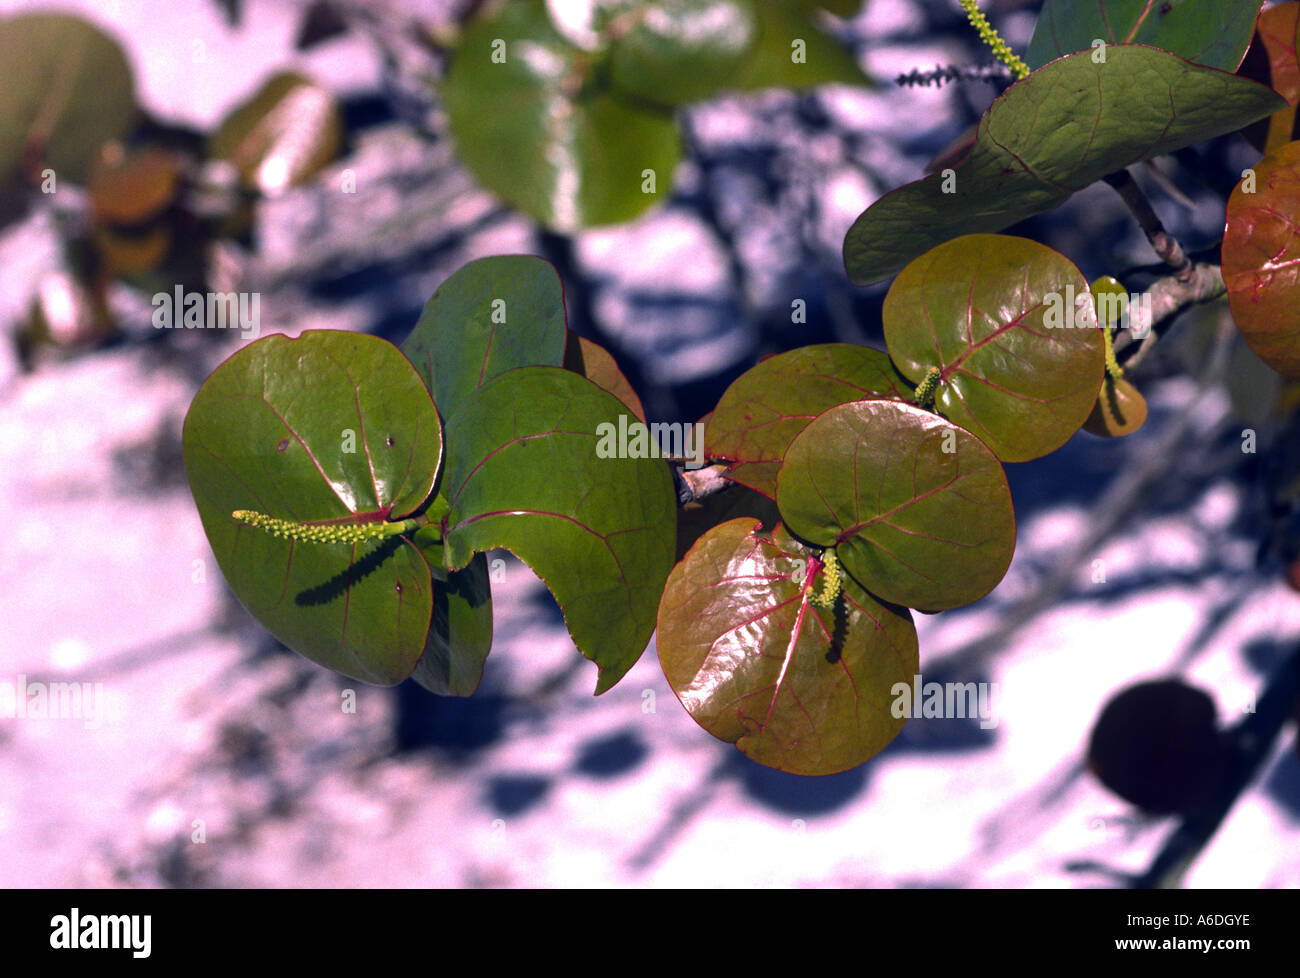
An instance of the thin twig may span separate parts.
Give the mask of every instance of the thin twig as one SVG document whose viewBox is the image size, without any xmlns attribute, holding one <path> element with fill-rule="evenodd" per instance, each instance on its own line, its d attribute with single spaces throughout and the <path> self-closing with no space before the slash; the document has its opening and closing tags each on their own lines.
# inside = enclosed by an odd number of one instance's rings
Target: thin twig
<svg viewBox="0 0 1300 978">
<path fill-rule="evenodd" d="M 1141 226 L 1155 252 L 1172 270 L 1176 279 L 1185 280 L 1191 275 L 1192 263 L 1177 240 L 1167 232 L 1148 199 L 1129 171 L 1125 169 L 1108 175 L 1103 179 L 1117 191 Z"/>
</svg>

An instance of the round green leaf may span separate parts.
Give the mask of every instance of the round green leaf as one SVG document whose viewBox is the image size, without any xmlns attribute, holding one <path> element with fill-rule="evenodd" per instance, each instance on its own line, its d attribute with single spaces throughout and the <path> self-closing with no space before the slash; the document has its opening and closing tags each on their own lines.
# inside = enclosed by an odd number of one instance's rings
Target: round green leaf
<svg viewBox="0 0 1300 978">
<path fill-rule="evenodd" d="M 1006 475 L 996 457 L 972 434 L 916 406 L 890 401 L 866 400 L 833 407 L 809 425 L 792 443 L 780 472 L 777 502 L 784 520 L 794 534 L 820 547 L 834 546 L 846 570 L 869 591 L 887 601 L 931 611 L 967 604 L 987 595 L 1005 574 L 1015 546 L 1015 519 Z"/>
<path fill-rule="evenodd" d="M 1233 72 L 1241 62 L 1252 36 L 1262 0 L 1166 0 L 1158 3 L 1147 0 L 1046 0 L 1024 59 L 1034 69 L 1058 57 L 1079 51 L 1090 51 L 1096 39 L 1111 45 L 1122 43 L 1141 43 L 1165 50 L 1196 63 Z"/>
<path fill-rule="evenodd" d="M 210 138 L 208 154 L 214 158 L 228 160 L 235 166 L 245 187 L 272 195 L 304 182 L 332 161 L 340 153 L 343 137 L 343 120 L 337 101 L 333 94 L 301 74 L 283 71 L 269 79 L 253 96 L 230 113 Z"/>
<path fill-rule="evenodd" d="M 1122 167 L 1230 132 L 1286 107 L 1285 99 L 1260 84 L 1141 45 L 1114 45 L 1106 48 L 1104 61 L 1093 61 L 1093 52 L 1081 52 L 1051 62 L 1010 87 L 987 109 L 970 150 L 957 164 L 886 194 L 859 216 L 845 237 L 844 258 L 849 277 L 860 286 L 885 279 L 931 248 L 962 233 L 999 231 L 1030 216 L 1058 207 L 1074 193 Z"/>
<path fill-rule="evenodd" d="M 772 768 L 804 775 L 829 775 L 859 765 L 881 751 L 900 732 L 907 719 L 892 708 L 897 683 L 910 687 L 919 669 L 917 636 L 908 610 L 880 603 L 849 578 L 831 608 L 814 605 L 803 587 L 814 553 L 785 534 L 758 535 L 758 521 L 742 518 L 718 525 L 705 534 L 670 575 L 659 610 L 658 652 L 665 677 L 687 711 L 709 734 L 735 745 L 751 759 Z"/>
<path fill-rule="evenodd" d="M 115 41 L 82 18 L 63 14 L 35 13 L 0 19 L 0 62 L 5 80 L 0 87 L 0 189 L 7 195 L 25 171 L 37 174 L 46 167 L 53 169 L 58 179 L 84 185 L 103 143 L 127 136 L 137 116 L 132 73 L 122 50 Z"/>
<path fill-rule="evenodd" d="M 394 685 L 410 675 L 424 651 L 432 609 L 431 571 L 415 545 L 399 537 L 362 544 L 326 544 L 284 540 L 233 520 L 232 511 L 245 509 L 296 522 L 369 522 L 402 518 L 419 509 L 431 491 L 441 458 L 442 440 L 437 412 L 419 376 L 395 347 L 380 338 L 336 331 L 307 331 L 295 340 L 273 334 L 243 348 L 218 367 L 197 393 L 185 420 L 182 448 L 190 486 L 214 555 L 237 599 L 281 642 L 312 660 L 351 677 L 379 685 Z"/>
<path fill-rule="evenodd" d="M 611 37 L 609 63 L 612 83 L 615 87 L 640 99 L 669 106 L 705 99 L 730 82 L 754 43 L 757 33 L 753 0 L 667 0 L 663 2 L 626 4 L 628 9 L 620 13 L 605 27 Z"/>
<path fill-rule="evenodd" d="M 611 688 L 641 656 L 654 628 L 656 607 L 673 560 L 676 519 L 676 498 L 667 464 L 658 458 L 626 457 L 604 424 L 617 431 L 626 406 L 586 379 L 562 368 L 530 367 L 507 372 L 473 391 L 447 425 L 452 438 L 443 489 L 450 507 L 444 519 L 448 567 L 464 567 L 474 553 L 502 547 L 518 555 L 545 581 L 563 611 L 568 629 L 578 649 L 599 667 L 597 694 Z"/>
<path fill-rule="evenodd" d="M 542 0 L 514 0 L 468 29 L 441 86 L 441 94 L 460 157 L 484 186 L 549 227 L 564 231 L 625 221 L 638 215 L 668 193 L 681 152 L 680 136 L 671 114 L 625 102 L 606 92 L 592 77 L 595 58 L 564 40 L 551 24 Z"/>
<path fill-rule="evenodd" d="M 1235 188 L 1227 204 L 1227 224 L 1222 246 L 1222 271 L 1233 319 L 1250 349 L 1262 360 L 1288 379 L 1300 380 L 1300 231 L 1295 220 L 1300 208 L 1300 141 L 1293 141 L 1275 150 L 1254 166 L 1252 174 Z"/>
<path fill-rule="evenodd" d="M 554 267 L 543 259 L 526 255 L 486 257 L 466 264 L 445 280 L 425 305 L 421 317 L 401 349 L 421 374 L 444 419 L 451 418 L 473 389 L 508 370 L 524 366 L 559 366 L 563 361 L 567 334 L 562 283 Z"/>
<path fill-rule="evenodd" d="M 1104 350 L 1088 282 L 1069 260 L 1048 247 L 1023 238 L 971 234 L 938 246 L 911 263 L 899 274 L 886 297 L 882 313 L 887 346 L 901 373 L 918 384 L 932 367 L 942 371 L 934 405 L 946 417 L 980 437 L 1003 461 L 1025 461 L 1050 453 L 1065 443 L 1081 426 L 1095 403 L 1104 373 Z"/>
</svg>

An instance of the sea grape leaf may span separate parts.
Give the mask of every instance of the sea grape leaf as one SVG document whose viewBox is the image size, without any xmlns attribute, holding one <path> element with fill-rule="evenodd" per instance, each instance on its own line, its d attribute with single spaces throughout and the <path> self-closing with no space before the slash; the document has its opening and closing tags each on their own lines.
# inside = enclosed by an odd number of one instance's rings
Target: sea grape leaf
<svg viewBox="0 0 1300 978">
<path fill-rule="evenodd" d="M 1015 548 L 1015 518 L 1005 473 L 994 454 L 973 434 L 919 407 L 895 401 L 865 400 L 832 407 L 813 422 L 791 444 L 780 472 L 777 502 L 786 525 L 796 535 L 814 545 L 834 548 L 848 573 L 873 594 L 887 601 L 932 611 L 968 604 L 986 595 L 1003 578 Z"/>
<path fill-rule="evenodd" d="M 642 403 L 634 388 L 619 368 L 615 359 L 604 347 L 571 331 L 568 331 L 563 364 L 565 368 L 585 377 L 620 400 L 639 421 L 646 422 L 646 417 Z"/>
<path fill-rule="evenodd" d="M 379 685 L 393 685 L 410 676 L 424 650 L 432 609 L 431 571 L 416 546 L 400 536 L 365 544 L 323 544 L 284 540 L 233 520 L 232 511 L 245 509 L 296 522 L 366 522 L 403 518 L 420 508 L 431 491 L 443 452 L 438 414 L 420 378 L 399 351 L 384 340 L 361 334 L 317 329 L 292 339 L 273 334 L 244 347 L 218 367 L 198 391 L 187 415 L 183 433 L 183 455 L 191 489 L 216 560 L 238 600 L 282 643 L 316 662 L 353 678 Z"/>
<path fill-rule="evenodd" d="M 1300 31 L 1300 3 L 1286 2 L 1260 12 L 1254 39 L 1238 71 L 1240 75 L 1267 85 L 1287 99 L 1287 107 L 1245 128 L 1241 133 L 1258 151 L 1267 153 L 1297 138 L 1297 105 L 1300 101 L 1300 66 L 1297 62 L 1297 49 Z"/>
<path fill-rule="evenodd" d="M 1250 349 L 1276 371 L 1291 380 L 1300 380 L 1300 230 L 1295 219 L 1300 210 L 1300 141 L 1293 141 L 1271 152 L 1253 168 L 1254 192 L 1246 193 L 1246 181 L 1239 182 L 1228 200 L 1226 228 L 1222 246 L 1222 271 L 1233 319 Z"/>
<path fill-rule="evenodd" d="M 1233 72 L 1241 62 L 1249 44 L 1262 0 L 1218 0 L 1208 4 L 1200 0 L 1170 0 L 1161 3 L 1150 0 L 1046 0 L 1024 59 L 1035 69 L 1058 57 L 1091 48 L 1096 39 L 1110 44 L 1139 43 L 1165 50 L 1198 64 Z"/>
<path fill-rule="evenodd" d="M 968 235 L 940 245 L 909 264 L 897 277 L 885 299 L 882 315 L 887 346 L 901 373 L 915 384 L 933 367 L 942 370 L 934 405 L 944 416 L 978 436 L 1004 461 L 1026 461 L 1055 451 L 1081 427 L 1096 400 L 1104 371 L 1104 350 L 1088 282 L 1069 260 L 1050 248 L 1025 238 L 995 235 Z"/>
<path fill-rule="evenodd" d="M 626 10 L 614 16 L 626 24 L 615 31 L 607 24 L 607 33 L 613 34 L 608 53 L 611 85 L 639 99 L 670 107 L 708 98 L 730 81 L 744 62 L 758 35 L 754 0 L 664 0 L 652 3 L 637 2 L 621 4 Z"/>
<path fill-rule="evenodd" d="M 758 37 L 735 77 L 729 81 L 727 87 L 748 90 L 771 88 L 805 89 L 831 83 L 873 87 L 874 83 L 863 71 L 852 52 L 842 43 L 819 26 L 810 5 L 760 0 L 756 4 Z M 838 12 L 842 12 L 846 5 L 840 3 Z"/>
<path fill-rule="evenodd" d="M 566 41 L 551 24 L 543 0 L 514 0 L 475 22 L 466 31 L 440 88 L 459 156 L 485 187 L 547 226 L 564 232 L 630 220 L 668 194 L 681 152 L 680 136 L 671 112 L 619 99 L 594 77 L 598 58 Z"/>
<path fill-rule="evenodd" d="M 860 286 L 890 277 L 918 255 L 964 232 L 996 232 L 1035 214 L 1050 210 L 1103 176 L 1124 167 L 1232 131 L 1284 108 L 1286 100 L 1262 85 L 1143 45 L 1108 46 L 1104 63 L 1096 63 L 1086 51 L 1051 62 L 1010 87 L 987 109 L 970 152 L 955 166 L 899 188 L 878 199 L 852 224 L 844 244 L 845 265 L 851 279 Z"/>
<path fill-rule="evenodd" d="M 336 96 L 305 76 L 294 72 L 281 72 L 272 76 L 246 101 L 237 106 L 220 124 L 209 140 L 208 153 L 215 159 L 227 160 L 234 165 L 244 186 L 271 196 L 307 181 L 338 156 L 343 145 L 343 118 Z"/>
<path fill-rule="evenodd" d="M 502 374 L 472 392 L 446 426 L 452 437 L 443 489 L 450 508 L 443 520 L 448 567 L 458 570 L 475 554 L 500 547 L 515 553 L 543 579 L 561 607 L 575 646 L 598 666 L 597 694 L 610 689 L 640 657 L 654 628 L 656 607 L 673 560 L 677 503 L 670 472 L 663 459 L 620 457 L 629 453 L 605 450 L 604 423 L 615 430 L 626 409 L 615 397 L 584 378 L 558 367 L 526 367 Z"/>
<path fill-rule="evenodd" d="M 439 554 L 431 555 L 426 549 L 425 553 L 434 578 L 432 619 L 424 653 L 410 678 L 437 695 L 466 697 L 473 694 L 481 680 L 486 659 L 491 649 L 493 626 L 490 579 L 487 557 L 478 553 L 463 570 L 446 571 Z"/>
<path fill-rule="evenodd" d="M 711 417 L 705 436 L 706 457 L 751 464 L 736 466 L 726 474 L 731 478 L 774 498 L 776 472 L 790 442 L 814 418 L 835 404 L 872 397 L 910 397 L 913 386 L 895 369 L 887 354 L 855 344 L 834 343 L 808 346 L 765 359 L 736 379 L 725 391 Z"/>
<path fill-rule="evenodd" d="M 559 366 L 563 361 L 567 334 L 562 282 L 553 266 L 541 258 L 525 255 L 486 257 L 466 264 L 443 282 L 423 308 L 422 315 L 401 349 L 424 379 L 444 419 L 451 418 L 474 389 L 506 371 L 523 366 Z"/>
<path fill-rule="evenodd" d="M 831 774 L 857 766 L 878 753 L 897 736 L 906 721 L 891 709 L 896 683 L 911 684 L 919 669 L 917 635 L 908 610 L 879 602 L 850 579 L 843 579 L 843 590 L 830 609 L 812 604 L 803 587 L 813 552 L 783 533 L 758 533 L 759 521 L 740 517 L 708 530 L 671 574 L 659 609 L 658 653 L 666 679 L 692 718 L 713 736 L 734 744 L 754 762 L 804 776 Z"/>
<path fill-rule="evenodd" d="M 57 179 L 84 185 L 103 144 L 126 137 L 138 116 L 132 71 L 118 42 L 81 17 L 57 13 L 31 13 L 0 19 L 0 65 L 4 65 L 4 83 L 0 91 L 0 197 L 12 193 L 25 175 L 38 176 L 45 167 L 54 170 Z"/>
</svg>

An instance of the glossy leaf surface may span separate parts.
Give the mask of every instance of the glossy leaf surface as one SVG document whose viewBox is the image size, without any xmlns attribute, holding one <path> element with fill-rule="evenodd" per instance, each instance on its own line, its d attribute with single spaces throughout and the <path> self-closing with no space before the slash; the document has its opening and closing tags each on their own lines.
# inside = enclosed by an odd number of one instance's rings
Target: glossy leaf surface
<svg viewBox="0 0 1300 978">
<path fill-rule="evenodd" d="M 1127 165 L 1229 132 L 1286 107 L 1284 99 L 1260 84 L 1141 45 L 1120 45 L 1107 48 L 1105 63 L 1095 63 L 1090 53 L 1074 54 L 1048 64 L 1012 86 L 985 113 L 970 152 L 945 175 L 942 171 L 886 194 L 860 215 L 848 232 L 843 250 L 849 278 L 862 286 L 888 277 L 929 249 L 963 233 L 999 231 L 1030 216 L 1054 208 L 1091 183 Z"/>
<path fill-rule="evenodd" d="M 658 650 L 665 678 L 691 716 L 716 738 L 733 743 L 753 761 L 784 771 L 809 775 L 830 774 L 856 766 L 878 753 L 900 732 L 906 720 L 891 711 L 895 683 L 911 684 L 918 669 L 917 636 L 908 610 L 881 604 L 848 578 L 833 608 L 811 604 L 803 586 L 813 552 L 782 533 L 757 535 L 755 520 L 735 519 L 711 529 L 672 572 L 659 611 Z"/>
<path fill-rule="evenodd" d="M 921 256 L 899 274 L 886 297 L 883 313 L 886 341 L 892 358 L 905 377 L 918 384 L 932 367 L 942 370 L 934 404 L 941 414 L 980 437 L 1003 461 L 1023 461 L 1046 455 L 1063 445 L 1081 426 L 1095 403 L 1104 371 L 1104 349 L 1087 280 L 1068 259 L 1042 244 L 1012 236 L 970 235 L 950 241 Z"/>
<path fill-rule="evenodd" d="M 564 613 L 569 632 L 579 650 L 599 667 L 597 694 L 610 688 L 640 657 L 655 626 L 655 610 L 673 560 L 677 501 L 666 461 L 652 458 L 600 457 L 601 424 L 616 426 L 626 408 L 613 396 L 580 376 L 561 368 L 529 367 L 505 373 L 474 391 L 446 424 L 452 434 L 443 489 L 450 507 L 444 521 L 448 567 L 465 567 L 474 553 L 502 547 L 518 555 L 545 581 Z"/>
<path fill-rule="evenodd" d="M 422 315 L 401 349 L 424 379 L 444 419 L 452 417 L 473 390 L 507 370 L 525 366 L 559 366 L 563 361 L 567 334 L 562 283 L 552 264 L 531 255 L 486 257 L 466 264 L 443 282 L 423 308 Z"/>
<path fill-rule="evenodd" d="M 887 601 L 931 611 L 960 606 L 982 598 L 1003 578 L 1015 547 L 1015 521 L 1010 493 L 1002 466 L 985 445 L 968 432 L 919 407 L 892 401 L 859 401 L 831 408 L 808 426 L 792 443 L 780 472 L 777 501 L 785 523 L 796 536 L 820 547 L 834 546 L 845 569 L 870 592 Z"/>
<path fill-rule="evenodd" d="M 295 340 L 273 334 L 245 347 L 218 367 L 196 394 L 184 425 L 183 448 L 187 475 L 210 544 L 231 589 L 248 610 L 282 643 L 324 666 L 365 682 L 391 686 L 410 675 L 424 650 L 432 608 L 431 571 L 415 545 L 400 537 L 364 544 L 315 544 L 281 539 L 233 520 L 232 511 L 245 509 L 296 522 L 368 522 L 406 517 L 420 507 L 431 491 L 441 458 L 442 443 L 437 413 L 418 374 L 392 345 L 373 336 L 333 331 L 308 331 Z"/>
<path fill-rule="evenodd" d="M 1296 218 L 1300 211 L 1300 140 L 1286 144 L 1268 155 L 1254 167 L 1254 193 L 1246 193 L 1243 180 L 1230 195 L 1222 251 L 1222 271 L 1233 319 L 1250 349 L 1263 361 L 1289 379 L 1300 380 L 1300 231 Z"/>
</svg>

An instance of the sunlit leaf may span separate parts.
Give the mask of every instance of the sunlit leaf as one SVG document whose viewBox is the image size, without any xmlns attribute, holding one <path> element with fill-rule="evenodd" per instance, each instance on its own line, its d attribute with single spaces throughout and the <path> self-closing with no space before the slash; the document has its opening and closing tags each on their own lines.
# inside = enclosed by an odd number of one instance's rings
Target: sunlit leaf
<svg viewBox="0 0 1300 978">
<path fill-rule="evenodd" d="M 792 442 L 780 472 L 777 501 L 784 521 L 793 533 L 815 546 L 834 547 L 846 570 L 866 589 L 886 601 L 928 610 L 940 610 L 974 602 L 992 590 L 1005 574 L 1015 547 L 1015 519 L 1007 480 L 998 459 L 972 434 L 919 407 L 894 401 L 868 400 L 839 405 L 822 414 Z"/>
<path fill-rule="evenodd" d="M 230 113 L 210 138 L 209 153 L 213 158 L 228 160 L 235 166 L 245 186 L 272 196 L 306 181 L 339 155 L 342 146 L 343 132 L 342 116 L 335 95 L 302 75 L 283 71 L 269 79 L 253 96 Z"/>
<path fill-rule="evenodd" d="M 1265 120 L 1255 123 L 1243 130 L 1243 136 L 1262 152 L 1269 152 L 1299 137 L 1296 108 L 1300 100 L 1300 67 L 1297 63 L 1297 42 L 1300 31 L 1300 3 L 1288 2 L 1263 10 L 1259 16 L 1254 39 L 1239 69 L 1241 75 L 1269 86 L 1285 98 L 1289 106 Z"/>
<path fill-rule="evenodd" d="M 659 612 L 658 652 L 665 677 L 688 712 L 709 734 L 735 745 L 754 761 L 780 770 L 807 775 L 831 774 L 859 765 L 881 751 L 900 732 L 906 720 L 893 709 L 896 683 L 910 686 L 919 668 L 916 632 L 907 609 L 881 604 L 849 578 L 830 609 L 811 604 L 803 583 L 814 552 L 784 534 L 758 534 L 756 520 L 735 519 L 709 530 L 671 574 Z"/>
<path fill-rule="evenodd" d="M 421 317 L 401 349 L 424 378 L 444 420 L 452 417 L 473 390 L 505 371 L 524 366 L 559 366 L 563 361 L 567 333 L 562 283 L 552 264 L 531 255 L 485 257 L 464 265 L 442 283 L 424 307 Z"/>
<path fill-rule="evenodd" d="M 889 277 L 917 256 L 962 233 L 999 231 L 1027 217 L 1055 208 L 1077 191 L 1125 166 L 1230 132 L 1284 108 L 1286 101 L 1263 85 L 1141 45 L 1117 45 L 1106 48 L 1104 63 L 1097 63 L 1087 51 L 1055 60 L 1009 88 L 984 114 L 972 151 L 953 167 L 902 187 L 877 200 L 852 224 L 843 247 L 846 268 L 852 281 L 865 285 Z"/>
<path fill-rule="evenodd" d="M 444 519 L 448 567 L 463 568 L 474 554 L 502 547 L 516 554 L 543 579 L 559 604 L 576 647 L 599 667 L 597 694 L 611 688 L 641 656 L 654 628 L 656 607 L 673 560 L 677 503 L 667 462 L 657 458 L 601 457 L 602 424 L 616 425 L 627 408 L 612 395 L 571 371 L 549 367 L 528 367 L 504 373 L 470 393 L 456 414 L 448 416 L 449 456 L 442 490 L 451 508 Z"/>
<path fill-rule="evenodd" d="M 422 380 L 396 348 L 378 337 L 334 331 L 307 331 L 295 340 L 273 334 L 241 349 L 215 370 L 197 393 L 184 423 L 183 446 L 186 473 L 213 553 L 232 591 L 250 613 L 286 646 L 335 671 L 375 685 L 392 685 L 408 677 L 424 652 L 433 609 L 430 568 L 414 544 L 401 537 L 362 544 L 324 544 L 281 539 L 232 519 L 232 511 L 249 510 L 296 522 L 360 523 L 403 518 L 419 509 L 431 491 L 443 452 L 438 416 Z"/>
<path fill-rule="evenodd" d="M 882 313 L 886 340 L 892 359 L 904 376 L 918 385 L 932 367 L 942 371 L 934 405 L 944 416 L 980 437 L 1003 461 L 1024 461 L 1048 454 L 1063 445 L 1083 424 L 1096 400 L 1104 371 L 1104 349 L 1087 280 L 1065 256 L 1028 239 L 997 235 L 967 235 L 936 247 L 910 264 L 897 277 L 885 299 Z"/>
<path fill-rule="evenodd" d="M 1233 319 L 1252 352 L 1288 379 L 1300 379 L 1300 232 L 1295 219 L 1300 210 L 1300 140 L 1274 150 L 1253 168 L 1253 192 L 1247 192 L 1246 180 L 1239 183 L 1227 201 L 1227 223 L 1222 248 L 1222 271 Z"/>
</svg>

